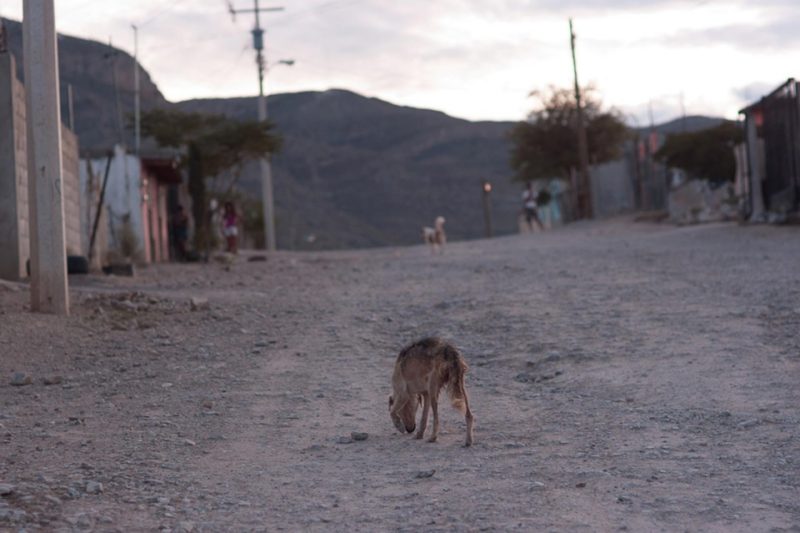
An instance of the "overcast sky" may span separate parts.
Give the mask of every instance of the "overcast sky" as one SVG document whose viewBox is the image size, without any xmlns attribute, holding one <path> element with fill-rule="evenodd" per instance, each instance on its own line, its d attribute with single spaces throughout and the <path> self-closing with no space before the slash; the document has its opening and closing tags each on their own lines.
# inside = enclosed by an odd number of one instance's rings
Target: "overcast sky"
<svg viewBox="0 0 800 533">
<path fill-rule="evenodd" d="M 286 0 L 267 4 L 261 0 L 261 6 L 283 6 L 285 11 L 264 14 L 268 60 L 295 59 L 295 66 L 274 65 L 267 78 L 268 93 L 342 88 L 405 105 L 441 110 L 454 116 L 472 119 L 521 120 L 534 103 L 527 94 L 550 85 L 570 86 L 572 82 L 568 17 L 574 17 L 580 82 L 594 84 L 605 103 L 616 107 L 643 125 L 647 121 L 650 101 L 656 122 L 679 116 L 682 99 L 688 114 L 723 115 L 734 119 L 739 108 L 792 76 L 800 76 L 800 0 Z M 252 14 L 229 17 L 225 0 L 56 0 L 57 28 L 62 33 L 105 41 L 133 53 L 133 24 L 139 25 L 140 60 L 169 100 L 256 94 L 257 78 L 249 31 L 253 25 Z M 22 0 L 0 0 L 0 16 L 21 19 Z M 254 0 L 234 0 L 235 8 L 252 8 Z"/>
</svg>

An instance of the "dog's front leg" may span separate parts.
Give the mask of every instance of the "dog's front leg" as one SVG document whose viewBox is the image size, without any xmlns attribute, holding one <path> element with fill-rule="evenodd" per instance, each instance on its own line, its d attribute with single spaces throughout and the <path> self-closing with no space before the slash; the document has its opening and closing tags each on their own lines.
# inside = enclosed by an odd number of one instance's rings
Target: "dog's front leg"
<svg viewBox="0 0 800 533">
<path fill-rule="evenodd" d="M 428 394 L 423 394 L 423 410 L 421 419 L 419 427 L 415 436 L 416 439 L 422 439 L 426 428 L 429 410 L 430 404 L 430 399 Z"/>
</svg>

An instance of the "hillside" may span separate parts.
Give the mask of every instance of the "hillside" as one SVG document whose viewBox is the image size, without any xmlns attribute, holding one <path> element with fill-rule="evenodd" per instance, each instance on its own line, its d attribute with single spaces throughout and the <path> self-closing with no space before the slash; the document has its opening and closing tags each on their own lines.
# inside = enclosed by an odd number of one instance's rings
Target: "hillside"
<svg viewBox="0 0 800 533">
<path fill-rule="evenodd" d="M 691 115 L 692 116 L 680 117 L 661 124 L 654 125 L 652 129 L 662 134 L 667 135 L 684 132 L 694 132 L 715 127 L 726 121 L 726 119 L 714 117 Z M 641 132 L 646 133 L 651 129 L 648 125 L 637 129 Z"/>
<path fill-rule="evenodd" d="M 507 164 L 508 147 L 505 135 L 512 123 L 472 122 L 453 118 L 439 112 L 402 107 L 342 90 L 274 95 L 269 100 L 270 116 L 284 140 L 284 149 L 274 159 L 279 238 L 285 245 L 303 248 L 306 236 L 313 234 L 317 239 L 315 247 L 361 246 L 415 243 L 419 241 L 420 227 L 440 214 L 447 217 L 450 238 L 474 238 L 483 235 L 481 179 L 490 179 L 495 186 L 493 197 L 494 220 L 498 234 L 515 231 L 518 187 L 509 182 Z M 178 105 L 183 110 L 225 114 L 240 119 L 255 119 L 256 102 L 254 98 L 181 101 Z M 243 187 L 258 192 L 258 176 L 253 167 L 245 172 Z"/>
<path fill-rule="evenodd" d="M 72 84 L 73 92 L 76 130 L 83 150 L 105 151 L 121 139 L 127 144 L 132 145 L 132 133 L 125 128 L 127 117 L 133 113 L 134 91 L 134 59 L 125 52 L 111 46 L 94 41 L 59 34 L 59 72 L 61 84 L 62 119 L 68 123 L 67 86 Z M 24 81 L 22 58 L 22 23 L 2 18 L 7 30 L 9 48 L 16 58 L 18 77 Z M 142 108 L 146 109 L 168 103 L 145 69 L 141 69 L 140 78 Z"/>
<path fill-rule="evenodd" d="M 402 107 L 347 91 L 333 90 L 269 96 L 270 115 L 284 139 L 284 149 L 275 159 L 275 190 L 279 246 L 286 248 L 342 248 L 415 243 L 420 241 L 420 228 L 442 214 L 448 219 L 447 231 L 452 239 L 474 238 L 484 235 L 480 182 L 489 178 L 494 184 L 493 201 L 495 233 L 515 232 L 518 188 L 508 181 L 506 132 L 512 123 L 474 123 L 453 118 L 439 112 Z M 133 140 L 127 127 L 120 133 L 120 124 L 126 124 L 133 109 L 133 57 L 106 44 L 59 35 L 59 64 L 62 87 L 62 101 L 66 102 L 66 85 L 72 84 L 74 92 L 75 125 L 83 153 L 105 151 L 121 138 L 130 146 Z M 188 101 L 177 104 L 181 109 L 224 114 L 241 119 L 256 119 L 256 103 L 253 97 Z M 170 106 L 146 71 L 142 68 L 142 107 Z M 21 23 L 6 20 L 11 50 L 17 58 L 19 75 L 23 79 Z M 246 167 L 241 187 L 259 197 L 260 185 L 256 167 Z M 67 105 L 62 105 L 62 116 L 67 121 Z"/>
<path fill-rule="evenodd" d="M 270 116 L 284 140 L 284 149 L 274 159 L 278 246 L 291 249 L 359 247 L 419 243 L 421 225 L 430 225 L 438 214 L 447 217 L 447 232 L 451 239 L 478 238 L 484 234 L 480 184 L 485 178 L 493 183 L 492 200 L 493 228 L 496 235 L 516 232 L 520 186 L 509 181 L 508 155 L 510 148 L 506 135 L 514 122 L 472 122 L 451 117 L 440 112 L 399 106 L 343 90 L 272 95 L 267 99 Z M 106 44 L 59 35 L 59 64 L 62 87 L 62 101 L 66 102 L 66 85 L 73 85 L 76 129 L 83 153 L 105 151 L 121 139 L 132 146 L 131 130 L 124 127 L 133 109 L 133 57 Z M 240 119 L 256 119 L 255 97 L 191 100 L 175 104 L 167 102 L 147 72 L 142 68 L 142 108 L 177 105 L 182 110 L 223 114 Z M 19 74 L 22 79 L 22 44 L 20 23 L 6 20 L 11 51 L 17 56 Z M 242 176 L 241 188 L 260 199 L 260 184 L 256 165 L 249 165 Z M 685 128 L 693 130 L 716 125 L 720 119 L 687 116 Z M 657 127 L 665 133 L 681 131 L 685 124 L 679 119 Z M 61 107 L 66 122 L 67 105 Z"/>
</svg>

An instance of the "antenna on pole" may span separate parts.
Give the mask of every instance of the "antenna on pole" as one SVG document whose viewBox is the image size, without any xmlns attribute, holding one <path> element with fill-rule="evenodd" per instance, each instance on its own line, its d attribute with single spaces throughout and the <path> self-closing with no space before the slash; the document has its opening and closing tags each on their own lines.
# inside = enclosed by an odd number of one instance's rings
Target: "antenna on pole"
<svg viewBox="0 0 800 533">
<path fill-rule="evenodd" d="M 267 108 L 264 90 L 264 80 L 266 68 L 266 63 L 263 52 L 264 47 L 263 38 L 264 31 L 260 23 L 260 13 L 267 12 L 283 11 L 284 7 L 273 7 L 263 8 L 259 7 L 259 0 L 254 0 L 254 9 L 235 9 L 230 1 L 228 1 L 229 11 L 234 18 L 236 13 L 253 13 L 255 17 L 255 25 L 252 31 L 253 45 L 256 52 L 256 62 L 258 70 L 259 83 L 258 110 L 258 121 L 267 122 Z M 268 251 L 276 250 L 275 222 L 271 163 L 268 155 L 260 160 L 262 184 L 262 197 L 264 217 L 265 247 Z"/>
</svg>

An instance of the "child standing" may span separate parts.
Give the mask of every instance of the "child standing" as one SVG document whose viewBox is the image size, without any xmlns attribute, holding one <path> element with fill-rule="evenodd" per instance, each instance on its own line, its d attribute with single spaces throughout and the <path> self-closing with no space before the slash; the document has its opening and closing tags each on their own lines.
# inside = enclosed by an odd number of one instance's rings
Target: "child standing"
<svg viewBox="0 0 800 533">
<path fill-rule="evenodd" d="M 232 202 L 228 201 L 224 203 L 223 220 L 223 234 L 226 239 L 228 253 L 238 254 L 238 216 Z"/>
</svg>

